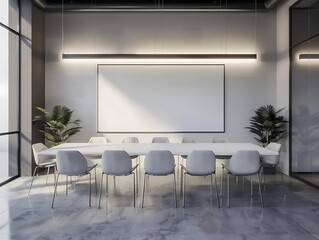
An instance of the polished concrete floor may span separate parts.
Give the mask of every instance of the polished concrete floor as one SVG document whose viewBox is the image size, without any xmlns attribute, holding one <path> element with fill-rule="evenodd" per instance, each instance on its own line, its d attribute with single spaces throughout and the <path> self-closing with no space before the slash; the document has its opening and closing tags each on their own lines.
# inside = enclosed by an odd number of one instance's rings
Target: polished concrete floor
<svg viewBox="0 0 319 240">
<path fill-rule="evenodd" d="M 147 183 L 145 202 L 145 208 L 141 209 L 141 180 L 136 208 L 133 207 L 132 188 L 132 177 L 117 177 L 114 184 L 112 177 L 109 181 L 109 193 L 107 197 L 103 194 L 101 210 L 97 208 L 98 197 L 96 195 L 92 183 L 92 207 L 88 208 L 88 184 L 87 177 L 82 177 L 69 186 L 69 195 L 65 196 L 65 178 L 61 177 L 61 183 L 59 187 L 54 208 L 50 208 L 53 190 L 53 175 L 49 176 L 49 184 L 45 186 L 45 176 L 36 177 L 30 197 L 27 193 L 31 178 L 27 177 L 20 178 L 0 188 L 0 240 L 13 239 L 47 239 L 101 239 L 114 240 L 135 239 L 140 240 L 154 239 L 158 240 L 171 239 L 192 240 L 211 239 L 244 240 L 248 239 L 275 240 L 279 239 L 300 240 L 319 239 L 319 191 L 312 188 L 294 179 L 285 177 L 288 188 L 287 194 L 281 183 L 280 176 L 268 176 L 268 185 L 263 193 L 264 197 L 265 207 L 261 209 L 255 178 L 253 198 L 250 194 L 250 187 L 248 179 L 239 179 L 238 184 L 234 178 L 231 179 L 231 207 L 227 209 L 225 197 L 221 200 L 222 204 L 221 209 L 217 207 L 215 195 L 211 196 L 209 187 L 210 179 L 201 177 L 189 177 L 186 199 L 186 208 L 182 208 L 178 179 L 178 209 L 174 206 L 173 183 L 173 177 L 150 177 Z M 220 189 L 220 174 L 216 180 Z M 100 172 L 98 168 L 98 184 L 100 177 Z"/>
<path fill-rule="evenodd" d="M 294 174 L 295 176 L 300 178 L 312 184 L 317 186 L 318 188 L 319 186 L 319 173 L 300 173 L 298 174 Z"/>
</svg>

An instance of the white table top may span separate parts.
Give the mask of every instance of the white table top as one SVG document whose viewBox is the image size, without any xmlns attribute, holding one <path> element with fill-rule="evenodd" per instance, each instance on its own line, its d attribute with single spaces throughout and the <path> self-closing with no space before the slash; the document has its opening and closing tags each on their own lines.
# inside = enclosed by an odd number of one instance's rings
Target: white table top
<svg viewBox="0 0 319 240">
<path fill-rule="evenodd" d="M 102 156 L 102 153 L 106 150 L 124 150 L 130 155 L 145 155 L 151 150 L 167 150 L 171 151 L 175 155 L 188 155 L 191 151 L 196 150 L 212 150 L 217 157 L 227 157 L 231 156 L 235 153 L 240 150 L 257 150 L 261 156 L 276 156 L 279 154 L 277 152 L 261 147 L 255 144 L 249 143 L 120 143 L 114 144 L 110 143 L 106 144 L 84 143 L 64 143 L 57 146 L 40 152 L 37 154 L 48 156 L 55 156 L 58 150 L 77 150 L 81 152 L 84 156 L 91 157 L 95 157 Z"/>
</svg>

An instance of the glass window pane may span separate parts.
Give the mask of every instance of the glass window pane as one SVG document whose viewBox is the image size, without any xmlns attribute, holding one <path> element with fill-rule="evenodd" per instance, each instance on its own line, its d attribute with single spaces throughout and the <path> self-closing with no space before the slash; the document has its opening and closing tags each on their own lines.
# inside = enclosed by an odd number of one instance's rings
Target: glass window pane
<svg viewBox="0 0 319 240">
<path fill-rule="evenodd" d="M 19 175 L 18 174 L 18 134 L 13 134 L 9 135 L 6 135 L 0 136 L 0 183 L 4 181 L 5 181 L 11 177 Z"/>
<path fill-rule="evenodd" d="M 0 3 L 0 22 L 9 27 L 17 31 L 19 30 L 19 13 L 18 0 L 1 0 Z"/>
<path fill-rule="evenodd" d="M 0 27 L 0 42 L 2 43 L 0 46 L 0 52 L 2 53 L 0 56 L 0 107 L 1 111 L 0 118 L 0 133 L 14 131 L 18 131 L 18 127 L 19 93 L 19 37 L 13 33 L 9 32 L 6 28 Z"/>
</svg>

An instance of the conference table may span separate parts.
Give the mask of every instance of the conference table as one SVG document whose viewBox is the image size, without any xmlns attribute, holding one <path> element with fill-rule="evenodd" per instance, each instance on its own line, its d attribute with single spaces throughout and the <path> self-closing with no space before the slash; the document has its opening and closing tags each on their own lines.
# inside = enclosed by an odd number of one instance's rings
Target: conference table
<svg viewBox="0 0 319 240">
<path fill-rule="evenodd" d="M 103 152 L 107 150 L 125 150 L 128 154 L 132 156 L 141 155 L 146 155 L 149 151 L 154 150 L 167 150 L 171 151 L 173 155 L 188 155 L 191 151 L 196 150 L 210 150 L 214 152 L 216 157 L 221 158 L 229 158 L 235 153 L 240 150 L 254 150 L 258 151 L 261 156 L 278 156 L 277 152 L 267 149 L 252 143 L 109 143 L 105 144 L 85 143 L 64 143 L 59 145 L 42 151 L 37 154 L 43 156 L 56 156 L 57 151 L 62 150 L 76 150 L 80 152 L 87 157 L 101 157 Z"/>
</svg>

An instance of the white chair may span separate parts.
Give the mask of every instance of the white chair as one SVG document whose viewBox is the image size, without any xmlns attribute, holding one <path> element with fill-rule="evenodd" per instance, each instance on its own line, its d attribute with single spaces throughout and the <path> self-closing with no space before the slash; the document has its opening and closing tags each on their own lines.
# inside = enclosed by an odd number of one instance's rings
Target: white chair
<svg viewBox="0 0 319 240">
<path fill-rule="evenodd" d="M 279 155 L 277 156 L 262 156 L 261 159 L 262 167 L 269 167 L 274 168 L 280 172 L 283 185 L 287 191 L 287 189 L 286 184 L 285 184 L 282 171 L 280 167 L 279 168 L 280 155 L 281 148 L 281 144 L 272 142 L 273 143 L 269 143 L 265 148 L 277 152 Z M 263 170 L 264 186 L 264 190 L 266 186 L 266 181 L 264 172 Z"/>
<path fill-rule="evenodd" d="M 105 151 L 102 156 L 102 172 L 100 190 L 99 197 L 98 208 L 100 208 L 103 180 L 103 176 L 105 173 L 106 177 L 106 194 L 108 191 L 108 177 L 109 175 L 116 176 L 127 176 L 133 174 L 133 188 L 134 208 L 135 206 L 135 198 L 136 200 L 135 193 L 135 177 L 136 175 L 137 186 L 138 186 L 138 180 L 137 176 L 134 171 L 135 171 L 138 165 L 133 166 L 132 168 L 132 162 L 130 157 L 126 151 Z M 138 187 L 137 187 L 137 191 L 138 191 Z"/>
<path fill-rule="evenodd" d="M 91 175 L 90 171 L 95 168 L 97 164 L 94 165 L 89 167 L 87 164 L 87 160 L 86 159 L 79 151 L 67 150 L 61 150 L 56 153 L 57 169 L 58 173 L 55 185 L 54 191 L 51 208 L 53 208 L 55 198 L 58 184 L 58 181 L 60 174 L 65 175 L 66 175 L 66 191 L 68 188 L 68 176 L 78 176 L 89 175 L 89 207 L 91 207 Z M 96 179 L 95 177 L 95 181 L 96 183 Z"/>
<path fill-rule="evenodd" d="M 100 144 L 106 143 L 104 144 L 108 143 L 108 141 L 106 137 L 91 137 L 88 142 L 89 143 L 102 143 Z"/>
<path fill-rule="evenodd" d="M 139 143 L 139 139 L 136 137 L 124 137 L 122 141 L 122 143 Z"/>
<path fill-rule="evenodd" d="M 88 143 L 97 144 L 107 144 L 108 142 L 107 138 L 105 137 L 91 137 L 88 142 Z M 101 158 L 99 157 L 88 157 L 87 159 L 86 157 L 88 164 L 88 166 L 92 166 L 96 164 L 98 164 L 98 162 L 99 162 Z M 96 167 L 95 169 L 95 176 L 96 174 Z"/>
<path fill-rule="evenodd" d="M 196 140 L 193 138 L 187 137 L 183 137 L 182 142 L 183 143 L 196 143 Z M 182 158 L 186 159 L 187 157 L 187 155 L 181 155 Z"/>
<path fill-rule="evenodd" d="M 228 138 L 226 136 L 223 136 L 219 137 L 213 137 L 212 139 L 212 143 L 229 143 L 230 142 Z"/>
<path fill-rule="evenodd" d="M 136 137 L 125 137 L 124 139 L 123 137 L 122 143 L 139 143 L 139 139 Z M 139 156 L 140 155 L 133 155 L 129 157 L 131 157 L 131 159 L 139 158 Z M 140 163 L 139 161 L 138 164 Z M 141 159 L 137 159 L 139 160 Z"/>
<path fill-rule="evenodd" d="M 196 143 L 196 140 L 193 138 L 187 137 L 183 137 L 182 142 L 183 143 Z"/>
<path fill-rule="evenodd" d="M 229 161 L 228 164 L 222 164 L 222 168 L 223 170 L 222 175 L 224 175 L 224 169 L 226 169 L 228 174 L 227 177 L 227 181 L 228 189 L 227 187 L 228 199 L 228 207 L 230 207 L 230 190 L 229 175 L 238 176 L 248 176 L 257 175 L 259 189 L 260 199 L 262 207 L 264 206 L 263 201 L 262 193 L 260 185 L 260 178 L 259 174 L 261 166 L 260 161 L 260 156 L 258 151 L 252 150 L 246 151 L 248 150 L 241 150 L 243 151 L 239 151 L 232 156 Z M 252 193 L 252 180 L 251 182 L 251 195 Z"/>
<path fill-rule="evenodd" d="M 187 175 L 194 176 L 211 176 L 211 194 L 213 194 L 213 174 L 215 177 L 215 187 L 217 202 L 217 206 L 220 208 L 218 191 L 215 171 L 216 169 L 216 160 L 215 155 L 212 151 L 206 150 L 195 150 L 197 151 L 192 151 L 187 157 L 186 163 L 186 167 L 181 164 L 181 173 L 183 169 L 185 173 L 181 175 L 181 184 L 183 187 L 183 207 L 185 207 L 185 199 L 186 181 L 186 177 Z"/>
<path fill-rule="evenodd" d="M 48 179 L 48 175 L 51 167 L 55 168 L 54 169 L 54 181 L 55 183 L 56 175 L 56 159 L 48 156 L 40 156 L 37 154 L 41 151 L 48 149 L 44 144 L 40 143 L 35 143 L 37 144 L 33 144 L 32 147 L 34 158 L 36 165 L 35 169 L 34 170 L 33 175 L 30 186 L 28 194 L 29 196 L 33 183 L 34 179 L 36 174 L 38 174 L 38 170 L 41 169 L 47 168 L 47 173 L 46 184 L 47 186 Z"/>
<path fill-rule="evenodd" d="M 153 143 L 169 143 L 170 142 L 168 138 L 166 137 L 153 137 L 152 142 Z"/>
<path fill-rule="evenodd" d="M 145 158 L 144 165 L 144 171 L 145 169 L 144 178 L 143 190 L 142 201 L 142 209 L 144 206 L 145 184 L 146 175 L 159 176 L 164 176 L 168 175 L 173 174 L 174 178 L 174 187 L 175 205 L 176 209 L 177 207 L 176 185 L 175 170 L 174 157 L 172 153 L 170 151 L 162 150 L 153 150 L 148 153 Z"/>
</svg>

